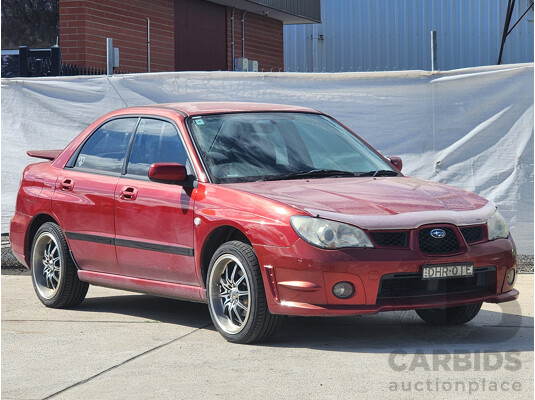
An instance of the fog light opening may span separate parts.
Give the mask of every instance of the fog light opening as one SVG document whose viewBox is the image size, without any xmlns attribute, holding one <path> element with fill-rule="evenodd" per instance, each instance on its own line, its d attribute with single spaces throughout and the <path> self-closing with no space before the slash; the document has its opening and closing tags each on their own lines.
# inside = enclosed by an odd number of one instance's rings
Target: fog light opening
<svg viewBox="0 0 535 400">
<path fill-rule="evenodd" d="M 338 298 L 343 299 L 347 299 L 353 296 L 355 292 L 355 289 L 352 283 L 348 282 L 338 282 L 333 286 L 332 291 L 334 295 Z"/>
<path fill-rule="evenodd" d="M 516 267 L 514 267 L 508 272 L 507 277 L 507 281 L 508 285 L 513 285 L 516 277 Z"/>
</svg>

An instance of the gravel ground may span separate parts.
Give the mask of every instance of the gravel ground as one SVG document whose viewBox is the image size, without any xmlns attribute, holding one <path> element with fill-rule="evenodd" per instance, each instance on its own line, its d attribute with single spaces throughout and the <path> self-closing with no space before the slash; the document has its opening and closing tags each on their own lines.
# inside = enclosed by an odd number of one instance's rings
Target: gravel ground
<svg viewBox="0 0 535 400">
<path fill-rule="evenodd" d="M 532 255 L 518 255 L 517 258 L 518 272 L 521 273 L 533 273 L 534 271 L 534 256 Z"/>
<path fill-rule="evenodd" d="M 14 274 L 23 273 L 27 271 L 27 269 L 19 263 L 13 254 L 10 247 L 9 241 L 9 237 L 6 235 L 2 235 L 1 240 L 1 264 L 2 274 Z"/>
</svg>

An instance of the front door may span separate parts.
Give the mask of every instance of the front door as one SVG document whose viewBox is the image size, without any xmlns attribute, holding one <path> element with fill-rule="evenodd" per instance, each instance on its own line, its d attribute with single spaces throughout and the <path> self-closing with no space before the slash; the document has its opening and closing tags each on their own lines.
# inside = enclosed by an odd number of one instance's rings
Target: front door
<svg viewBox="0 0 535 400">
<path fill-rule="evenodd" d="M 142 118 L 136 131 L 126 170 L 126 174 L 119 179 L 115 192 L 116 251 L 119 264 L 125 274 L 132 277 L 198 286 L 193 254 L 193 208 L 196 189 L 183 187 L 176 184 L 153 182 L 148 179 L 148 172 L 151 164 L 158 162 L 175 162 L 189 166 L 187 153 L 177 130 L 173 124 L 167 121 L 147 118 Z"/>
</svg>

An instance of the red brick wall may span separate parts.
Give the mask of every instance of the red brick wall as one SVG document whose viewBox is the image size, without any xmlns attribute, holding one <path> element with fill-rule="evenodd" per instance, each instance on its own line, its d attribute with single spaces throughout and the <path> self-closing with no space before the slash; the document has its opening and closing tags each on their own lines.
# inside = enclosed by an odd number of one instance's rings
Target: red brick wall
<svg viewBox="0 0 535 400">
<path fill-rule="evenodd" d="M 111 37 L 114 41 L 114 47 L 118 47 L 120 52 L 120 63 L 119 70 L 130 72 L 147 72 L 147 16 L 151 21 L 151 72 L 166 71 L 174 71 L 177 66 L 175 62 L 175 29 L 177 35 L 184 35 L 188 19 L 179 22 L 177 31 L 174 18 L 183 14 L 177 8 L 189 1 L 179 0 L 153 0 L 149 2 L 141 0 L 59 0 L 60 20 L 60 45 L 62 49 L 63 63 L 106 69 L 106 38 Z M 247 12 L 245 16 L 245 58 L 259 61 L 259 71 L 282 71 L 284 66 L 283 41 L 283 21 Z M 241 19 L 244 11 L 236 9 L 234 22 L 235 50 L 235 57 L 242 57 L 242 30 Z M 232 70 L 231 29 L 231 7 L 226 7 L 226 57 L 228 70 Z M 190 21 L 201 27 L 206 21 Z M 197 68 L 201 70 L 210 70 L 208 66 Z M 208 2 L 213 8 L 221 7 Z"/>
<path fill-rule="evenodd" d="M 258 69 L 260 73 L 262 70 L 276 72 L 284 70 L 283 29 L 283 23 L 281 21 L 249 12 L 247 12 L 244 19 L 245 25 L 245 56 L 249 61 L 254 60 L 258 60 Z M 244 11 L 236 9 L 234 15 L 234 28 L 235 58 L 242 57 L 242 28 L 241 19 Z M 232 8 L 227 6 L 227 65 L 229 70 L 232 70 L 231 23 Z"/>
<path fill-rule="evenodd" d="M 174 0 L 152 0 L 148 2 L 141 0 L 59 0 L 60 20 L 60 45 L 62 49 L 62 62 L 106 69 L 106 37 L 113 38 L 114 47 L 118 47 L 120 54 L 120 63 L 119 70 L 130 72 L 147 72 L 147 24 L 146 17 L 150 18 L 151 66 L 151 72 L 166 71 L 173 71 L 175 59 L 174 50 Z"/>
</svg>

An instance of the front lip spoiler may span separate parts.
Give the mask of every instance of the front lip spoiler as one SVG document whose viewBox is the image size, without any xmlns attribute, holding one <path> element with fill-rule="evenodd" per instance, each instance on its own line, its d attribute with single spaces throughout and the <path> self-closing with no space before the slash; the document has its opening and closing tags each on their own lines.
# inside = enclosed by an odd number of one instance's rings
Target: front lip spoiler
<svg viewBox="0 0 535 400">
<path fill-rule="evenodd" d="M 352 315 L 373 314 L 385 311 L 396 311 L 457 306 L 480 302 L 497 303 L 512 301 L 517 299 L 519 295 L 518 290 L 513 289 L 505 293 L 495 294 L 483 294 L 479 296 L 469 295 L 453 295 L 446 299 L 444 295 L 436 296 L 415 297 L 408 300 L 411 302 L 389 299 L 389 304 L 361 305 L 316 305 L 304 303 L 284 301 L 278 304 L 276 308 L 271 311 L 278 314 L 293 315 L 322 316 L 337 316 Z"/>
<path fill-rule="evenodd" d="M 513 289 L 509 291 L 504 293 L 498 294 L 494 296 L 490 299 L 485 300 L 485 302 L 492 303 L 499 303 L 511 301 L 517 299 L 519 295 L 519 291 L 515 289 Z"/>
</svg>

